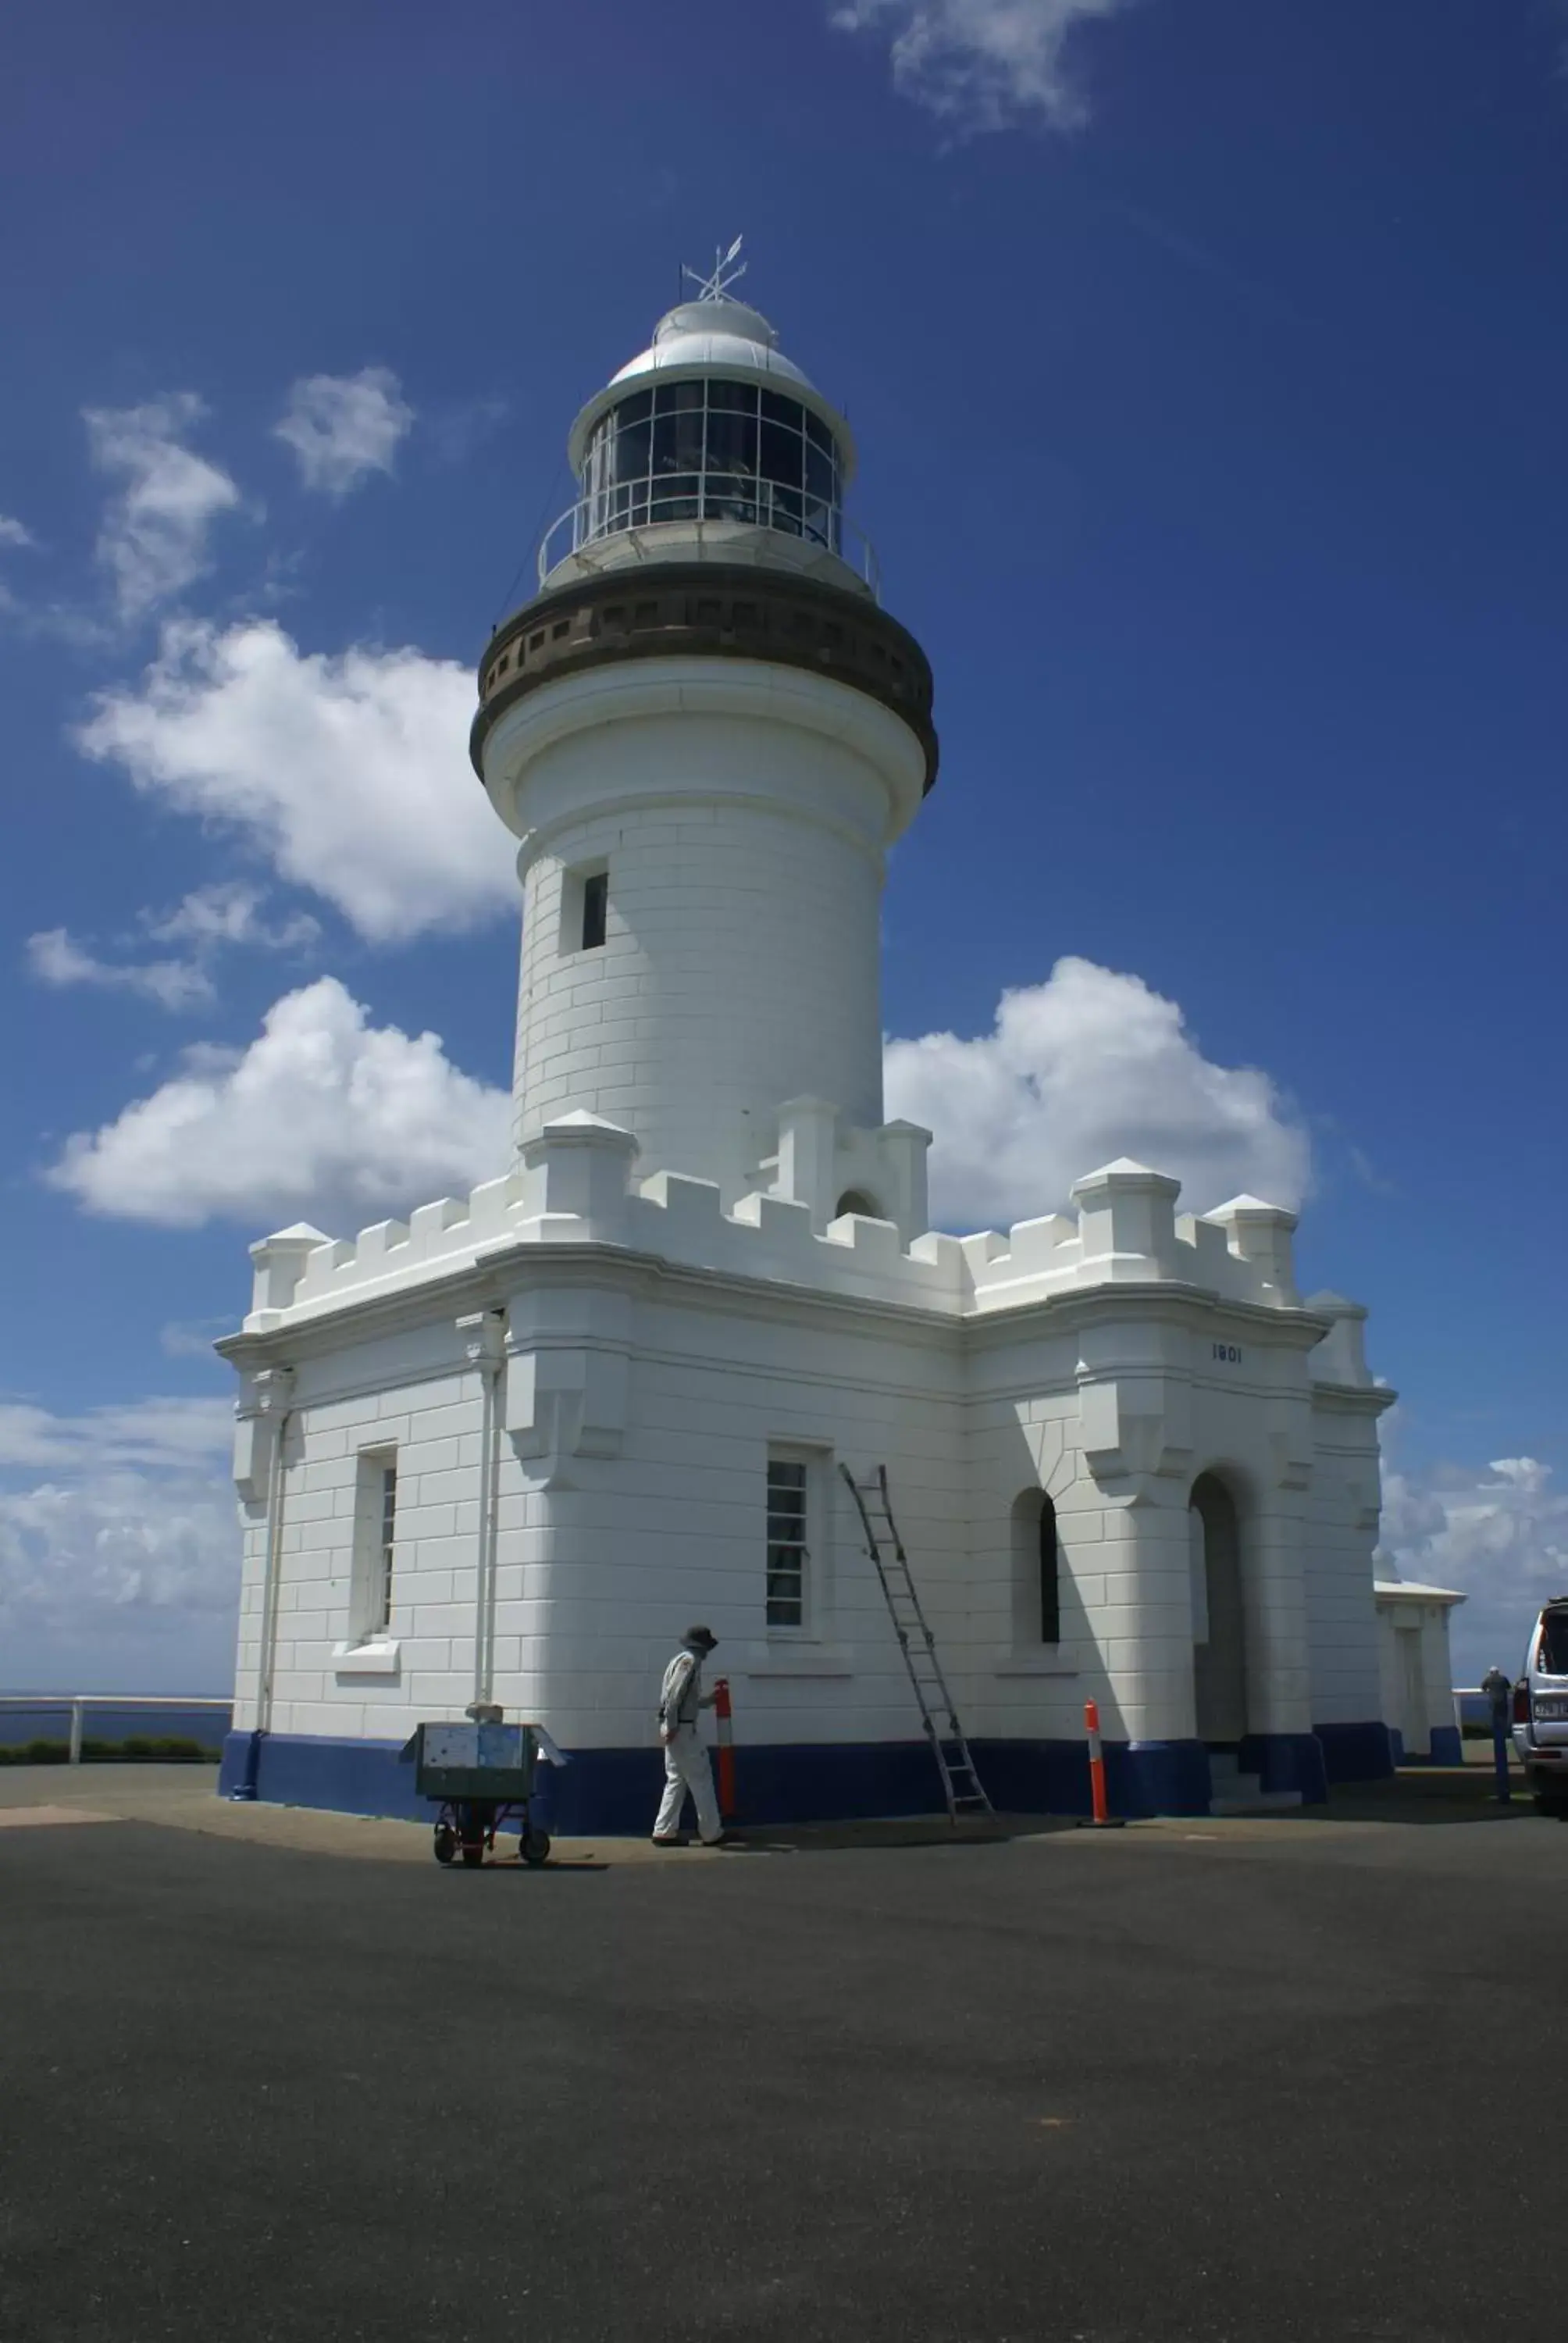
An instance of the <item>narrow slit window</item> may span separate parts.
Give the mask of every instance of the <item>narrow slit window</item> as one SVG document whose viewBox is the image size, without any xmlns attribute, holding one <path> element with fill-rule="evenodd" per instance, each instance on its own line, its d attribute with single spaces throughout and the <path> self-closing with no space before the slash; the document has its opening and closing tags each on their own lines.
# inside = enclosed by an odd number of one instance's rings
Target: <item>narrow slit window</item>
<svg viewBox="0 0 1568 2343">
<path fill-rule="evenodd" d="M 380 1506 L 377 1588 L 372 1627 L 385 1631 L 390 1624 L 392 1614 L 397 1503 L 397 1468 L 395 1463 L 380 1467 Z"/>
<path fill-rule="evenodd" d="M 1038 1550 L 1040 1638 L 1043 1644 L 1053 1645 L 1060 1643 L 1060 1575 L 1057 1522 L 1054 1505 L 1048 1494 L 1040 1500 Z"/>
<path fill-rule="evenodd" d="M 396 1450 L 388 1448 L 359 1452 L 357 1474 L 349 1628 L 350 1639 L 358 1644 L 381 1641 L 388 1634 L 393 1617 L 397 1479 Z"/>
<path fill-rule="evenodd" d="M 767 1542 L 766 1614 L 768 1628 L 801 1628 L 805 1625 L 809 1556 L 808 1535 L 808 1464 L 803 1461 L 771 1456 L 767 1469 Z"/>
<path fill-rule="evenodd" d="M 601 871 L 588 875 L 583 882 L 583 908 L 580 948 L 586 950 L 602 948 L 606 943 L 608 911 L 608 872 Z"/>
<path fill-rule="evenodd" d="M 1061 1644 L 1062 1575 L 1056 1510 L 1050 1497 L 1037 1487 L 1022 1490 L 1011 1508 L 1013 1648 L 1021 1654 Z"/>
</svg>

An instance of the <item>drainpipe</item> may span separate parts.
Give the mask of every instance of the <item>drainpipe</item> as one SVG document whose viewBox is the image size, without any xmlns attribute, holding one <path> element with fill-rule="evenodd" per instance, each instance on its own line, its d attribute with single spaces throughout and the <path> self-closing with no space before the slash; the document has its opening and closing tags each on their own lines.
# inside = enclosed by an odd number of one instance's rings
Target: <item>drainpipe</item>
<svg viewBox="0 0 1568 2343">
<path fill-rule="evenodd" d="M 468 1361 L 477 1369 L 481 1382 L 482 1413 L 479 1523 L 477 1559 L 474 1701 L 477 1705 L 493 1701 L 497 1552 L 498 1533 L 499 1437 L 503 1415 L 498 1381 L 505 1364 L 503 1312 L 484 1311 L 457 1321 Z"/>
<path fill-rule="evenodd" d="M 292 1403 L 293 1373 L 282 1367 L 259 1377 L 263 1414 L 275 1420 L 268 1458 L 267 1530 L 262 1593 L 256 1719 L 247 1758 L 246 1782 L 237 1795 L 253 1800 L 256 1797 L 262 1744 L 271 1726 L 276 1624 L 281 1564 L 286 1438 L 294 1412 Z"/>
</svg>

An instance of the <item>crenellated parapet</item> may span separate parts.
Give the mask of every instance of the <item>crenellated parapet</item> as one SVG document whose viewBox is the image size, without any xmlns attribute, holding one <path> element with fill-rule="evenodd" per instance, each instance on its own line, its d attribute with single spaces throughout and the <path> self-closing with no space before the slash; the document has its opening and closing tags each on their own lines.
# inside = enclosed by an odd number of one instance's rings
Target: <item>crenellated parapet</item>
<svg viewBox="0 0 1568 2343">
<path fill-rule="evenodd" d="M 755 1279 L 950 1316 L 983 1318 L 1103 1287 L 1167 1287 L 1225 1304 L 1299 1310 L 1290 1260 L 1294 1214 L 1245 1196 L 1209 1215 L 1175 1217 L 1178 1182 L 1123 1159 L 1088 1175 L 1071 1192 L 1077 1209 L 960 1239 L 924 1228 L 926 1132 L 905 1123 L 869 1132 L 839 1130 L 832 1108 L 799 1099 L 780 1112 L 780 1147 L 759 1172 L 769 1182 L 726 1210 L 718 1183 L 666 1171 L 637 1177 L 637 1142 L 631 1132 L 580 1111 L 549 1124 L 527 1144 L 519 1169 L 458 1199 L 442 1198 L 401 1221 L 379 1222 L 348 1242 L 298 1226 L 252 1247 L 256 1292 L 246 1332 L 265 1332 L 541 1246 L 602 1246 L 741 1279 Z M 1347 1314 L 1321 1346 L 1326 1376 L 1346 1377 L 1352 1332 Z M 885 1212 L 832 1209 L 855 1177 L 889 1202 Z"/>
</svg>

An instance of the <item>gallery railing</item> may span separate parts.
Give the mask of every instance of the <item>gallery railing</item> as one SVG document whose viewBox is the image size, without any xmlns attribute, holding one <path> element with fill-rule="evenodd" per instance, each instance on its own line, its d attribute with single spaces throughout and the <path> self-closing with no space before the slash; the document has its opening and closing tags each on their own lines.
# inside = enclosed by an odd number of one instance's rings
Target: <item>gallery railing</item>
<svg viewBox="0 0 1568 2343">
<path fill-rule="evenodd" d="M 618 482 L 591 491 L 561 514 L 547 532 L 539 548 L 538 569 L 540 584 L 566 558 L 589 546 L 648 527 L 710 522 L 760 528 L 813 544 L 849 566 L 879 599 L 879 579 L 875 552 L 869 539 L 836 508 L 808 498 L 801 491 L 747 475 L 708 473 L 666 473 Z"/>
</svg>

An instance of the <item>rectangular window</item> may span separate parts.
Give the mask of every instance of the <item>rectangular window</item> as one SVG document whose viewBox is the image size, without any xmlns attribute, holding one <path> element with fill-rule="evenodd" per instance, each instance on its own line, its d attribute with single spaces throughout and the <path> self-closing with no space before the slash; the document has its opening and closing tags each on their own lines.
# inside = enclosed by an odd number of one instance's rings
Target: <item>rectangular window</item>
<svg viewBox="0 0 1568 2343">
<path fill-rule="evenodd" d="M 396 1527 L 397 1470 L 395 1462 L 381 1466 L 381 1500 L 378 1534 L 377 1583 L 374 1626 L 382 1630 L 389 1628 L 392 1614 Z"/>
<path fill-rule="evenodd" d="M 560 882 L 558 950 L 563 957 L 604 948 L 608 931 L 608 876 L 607 864 L 601 860 L 562 870 Z"/>
<path fill-rule="evenodd" d="M 389 1632 L 393 1616 L 397 1473 L 395 1449 L 360 1452 L 356 1491 L 355 1530 L 350 1627 L 351 1639 L 359 1643 L 379 1640 Z"/>
<path fill-rule="evenodd" d="M 767 1467 L 767 1543 L 766 1616 L 769 1629 L 803 1629 L 807 1620 L 809 1557 L 809 1466 L 804 1459 L 771 1454 Z"/>
<path fill-rule="evenodd" d="M 608 905 L 608 871 L 599 871 L 590 875 L 584 880 L 581 950 L 601 949 L 606 942 Z"/>
</svg>

